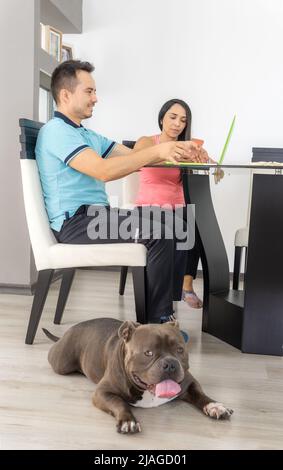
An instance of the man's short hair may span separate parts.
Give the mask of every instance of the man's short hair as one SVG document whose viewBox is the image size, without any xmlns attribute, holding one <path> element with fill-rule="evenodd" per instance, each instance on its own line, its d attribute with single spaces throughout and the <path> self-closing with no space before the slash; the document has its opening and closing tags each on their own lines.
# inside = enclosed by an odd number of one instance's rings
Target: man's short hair
<svg viewBox="0 0 283 470">
<path fill-rule="evenodd" d="M 66 89 L 73 92 L 76 87 L 78 83 L 77 72 L 81 70 L 91 73 L 94 71 L 94 66 L 90 63 L 85 61 L 75 60 L 69 60 L 63 62 L 58 66 L 54 69 L 51 79 L 51 89 L 52 95 L 57 105 L 58 103 L 58 99 L 61 89 Z"/>
</svg>

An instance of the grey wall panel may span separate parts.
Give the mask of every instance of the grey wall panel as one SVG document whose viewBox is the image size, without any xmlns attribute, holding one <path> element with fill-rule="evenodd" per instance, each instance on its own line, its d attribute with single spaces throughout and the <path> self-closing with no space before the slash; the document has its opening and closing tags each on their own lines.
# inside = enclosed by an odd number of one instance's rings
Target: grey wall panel
<svg viewBox="0 0 283 470">
<path fill-rule="evenodd" d="M 33 119 L 35 115 L 35 111 L 38 107 L 38 102 L 35 98 L 38 94 L 36 89 L 37 83 L 34 72 L 35 64 L 35 38 L 38 34 L 38 18 L 34 18 L 38 12 L 38 6 L 36 0 L 0 0 L 0 32 L 1 44 L 6 46 L 2 48 L 2 60 L 5 68 L 0 75 L 0 88 L 2 112 L 0 114 L 0 163 L 1 167 L 0 180 L 0 284 L 15 284 L 26 285 L 30 284 L 30 244 L 25 217 L 22 192 L 19 159 L 20 148 L 18 119 L 23 116 Z"/>
<path fill-rule="evenodd" d="M 41 23 L 51 25 L 54 27 L 65 33 L 82 33 L 82 0 L 40 0 L 41 12 Z"/>
<path fill-rule="evenodd" d="M 39 53 L 39 69 L 51 76 L 52 73 L 58 64 L 58 63 L 55 58 L 50 55 L 44 50 L 40 48 Z"/>
<path fill-rule="evenodd" d="M 1 104 L 0 123 L 0 286 L 31 286 L 37 278 L 37 274 L 31 250 L 24 209 L 20 170 L 19 118 L 23 117 L 38 120 L 40 69 L 51 74 L 58 63 L 40 48 L 40 22 L 44 16 L 47 20 L 45 24 L 51 24 L 65 33 L 80 32 L 82 20 L 82 0 L 53 0 L 0 0 L 0 38 L 2 46 L 2 60 L 3 68 L 0 75 L 0 100 Z"/>
</svg>

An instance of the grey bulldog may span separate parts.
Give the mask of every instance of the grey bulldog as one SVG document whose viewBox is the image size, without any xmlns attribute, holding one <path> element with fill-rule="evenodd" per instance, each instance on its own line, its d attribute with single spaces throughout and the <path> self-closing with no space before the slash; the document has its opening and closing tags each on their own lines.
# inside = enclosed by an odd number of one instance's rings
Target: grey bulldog
<svg viewBox="0 0 283 470">
<path fill-rule="evenodd" d="M 59 374 L 68 374 L 78 371 L 97 384 L 93 398 L 93 404 L 100 409 L 114 416 L 117 423 L 117 431 L 121 433 L 134 433 L 141 432 L 141 426 L 132 413 L 132 406 L 150 407 L 159 405 L 176 398 L 180 399 L 194 405 L 209 417 L 217 419 L 226 419 L 230 417 L 233 411 L 205 395 L 200 385 L 189 372 L 188 354 L 187 347 L 176 321 L 161 324 L 149 324 L 143 325 L 129 321 L 122 322 L 112 318 L 102 318 L 83 322 L 71 327 L 60 339 L 43 329 L 46 335 L 52 340 L 56 342 L 51 348 L 48 355 L 48 359 L 54 371 Z"/>
</svg>

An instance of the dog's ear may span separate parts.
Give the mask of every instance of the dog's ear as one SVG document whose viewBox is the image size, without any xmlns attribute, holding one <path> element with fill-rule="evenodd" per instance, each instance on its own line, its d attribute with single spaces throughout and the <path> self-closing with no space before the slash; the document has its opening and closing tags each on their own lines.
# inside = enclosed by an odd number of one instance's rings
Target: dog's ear
<svg viewBox="0 0 283 470">
<path fill-rule="evenodd" d="M 167 322 L 164 324 L 172 326 L 179 329 L 179 322 L 176 320 L 171 321 Z"/>
<path fill-rule="evenodd" d="M 129 321 L 125 321 L 120 327 L 118 331 L 118 336 L 124 340 L 126 342 L 130 340 L 135 329 L 139 326 L 140 326 L 140 323 Z"/>
</svg>

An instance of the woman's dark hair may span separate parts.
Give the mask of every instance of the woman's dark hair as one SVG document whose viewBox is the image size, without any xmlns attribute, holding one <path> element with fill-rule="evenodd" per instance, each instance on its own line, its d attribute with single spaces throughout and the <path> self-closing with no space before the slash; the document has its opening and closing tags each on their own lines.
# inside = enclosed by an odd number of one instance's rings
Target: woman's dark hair
<svg viewBox="0 0 283 470">
<path fill-rule="evenodd" d="M 91 63 L 83 61 L 77 60 L 69 60 L 65 61 L 55 68 L 52 75 L 51 80 L 51 93 L 57 105 L 58 103 L 58 98 L 60 90 L 64 88 L 72 92 L 76 87 L 78 82 L 77 75 L 77 71 L 82 70 L 91 73 L 94 71 L 94 67 Z"/>
<path fill-rule="evenodd" d="M 191 138 L 191 122 L 192 118 L 191 111 L 187 103 L 182 100 L 178 99 L 171 99 L 164 104 L 160 110 L 158 117 L 158 122 L 160 130 L 162 130 L 162 125 L 164 116 L 167 112 L 174 104 L 178 104 L 183 107 L 186 113 L 186 120 L 187 118 L 186 126 L 182 132 L 178 137 L 178 140 L 190 140 Z"/>
</svg>

